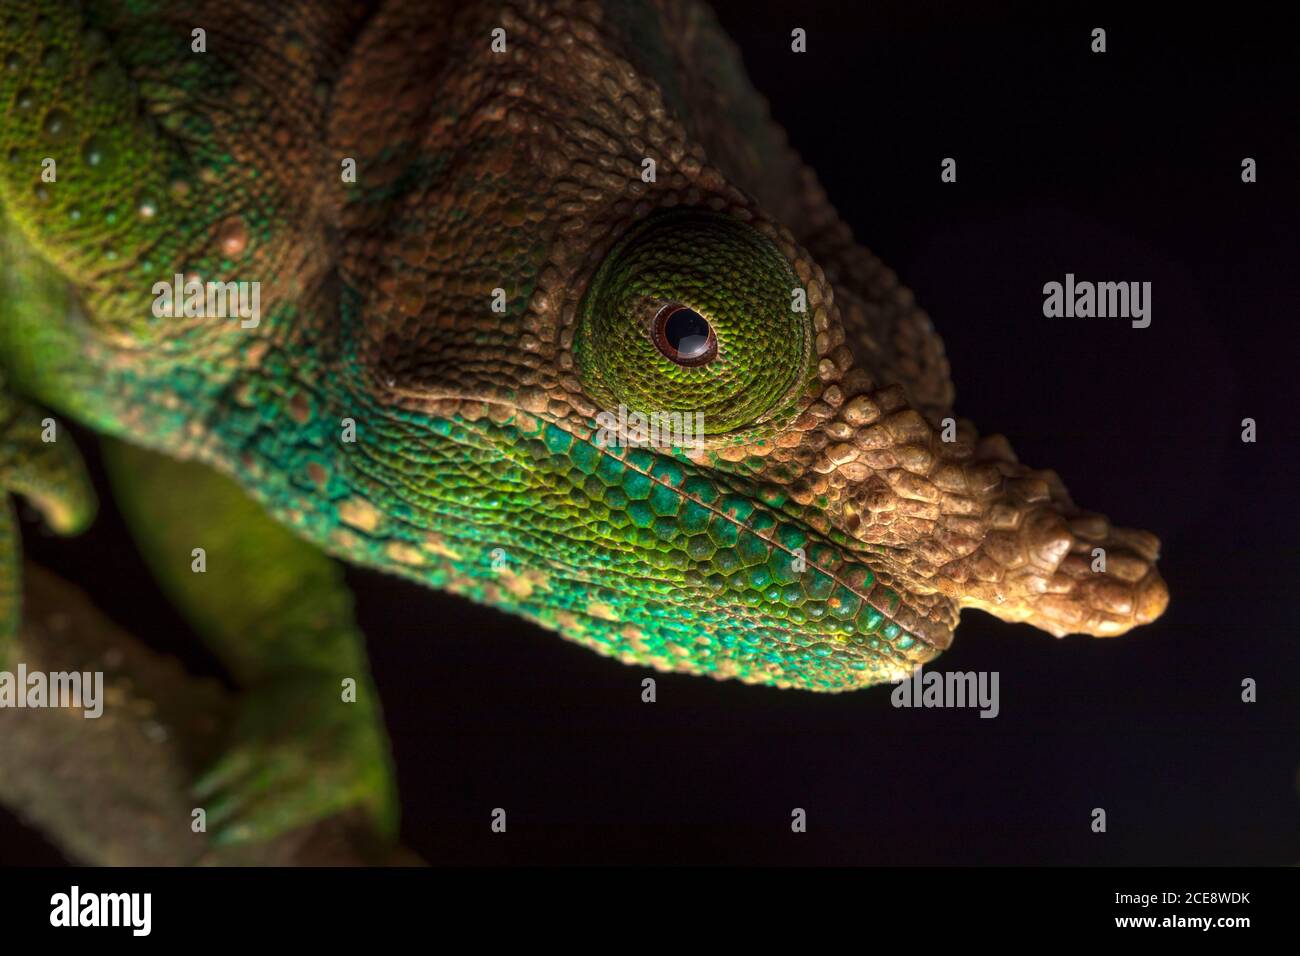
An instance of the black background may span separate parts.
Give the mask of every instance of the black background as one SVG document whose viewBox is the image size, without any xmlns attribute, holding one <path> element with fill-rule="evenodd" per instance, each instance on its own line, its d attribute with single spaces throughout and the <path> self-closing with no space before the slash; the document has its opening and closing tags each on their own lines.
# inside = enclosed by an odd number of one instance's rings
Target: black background
<svg viewBox="0 0 1300 956">
<path fill-rule="evenodd" d="M 506 615 L 369 572 L 350 571 L 396 751 L 407 843 L 432 863 L 615 862 L 935 864 L 1277 864 L 1300 860 L 1300 660 L 1296 640 L 1295 353 L 1299 189 L 1294 36 L 1243 11 L 1154 25 L 1115 14 L 1028 20 L 992 5 L 735 3 L 718 8 L 759 89 L 858 237 L 900 273 L 945 336 L 962 416 L 1008 436 L 1023 462 L 1057 469 L 1081 505 L 1161 535 L 1172 604 L 1161 621 L 1116 640 L 1052 637 L 970 611 L 937 669 L 1000 671 L 1001 716 L 991 721 L 961 710 L 894 710 L 887 687 L 829 697 L 658 674 L 658 703 L 640 702 L 641 670 L 616 664 Z M 212 668 L 153 586 L 110 506 L 87 537 L 63 542 L 23 526 L 29 554 L 84 587 L 115 620 L 200 669 Z M 1121 319 L 1044 319 L 1041 286 L 1069 272 L 1082 279 L 1153 282 L 1153 325 L 1140 331 Z M 10 818 L 0 816 L 1 857 L 12 862 L 59 862 L 59 853 Z M 491 808 L 508 809 L 509 834 L 490 834 Z M 1108 29 L 1108 53 L 1089 53 L 1091 27 Z M 809 53 L 790 53 L 790 29 L 808 30 Z M 939 161 L 957 158 L 958 183 L 940 183 Z M 808 811 L 808 833 L 790 833 L 791 808 Z M 1259 182 L 1241 183 L 1242 157 L 1257 159 Z M 1242 418 L 1257 419 L 1259 442 L 1240 442 Z M 1090 831 L 1092 808 L 1107 809 L 1108 833 Z M 1259 702 L 1240 701 L 1243 678 L 1259 681 Z"/>
</svg>

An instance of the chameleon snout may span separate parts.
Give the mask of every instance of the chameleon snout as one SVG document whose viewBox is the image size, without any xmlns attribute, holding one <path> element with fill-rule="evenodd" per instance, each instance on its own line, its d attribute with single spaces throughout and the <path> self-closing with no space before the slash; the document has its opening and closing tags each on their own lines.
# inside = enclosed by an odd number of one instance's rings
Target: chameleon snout
<svg viewBox="0 0 1300 956">
<path fill-rule="evenodd" d="M 838 419 L 824 425 L 829 434 L 825 459 L 813 470 L 829 474 L 828 486 L 837 489 L 826 515 L 865 554 L 887 564 L 899 584 L 914 595 L 941 594 L 956 608 L 978 608 L 1007 621 L 1027 623 L 1056 636 L 1074 633 L 1112 637 L 1159 618 L 1168 604 L 1169 592 L 1157 568 L 1160 540 L 1149 532 L 1113 526 L 1106 517 L 1077 508 L 1056 472 L 1022 466 L 1002 435 L 979 437 L 969 422 L 936 425 L 917 412 L 902 405 L 896 392 L 888 388 L 856 396 L 844 404 Z"/>
</svg>

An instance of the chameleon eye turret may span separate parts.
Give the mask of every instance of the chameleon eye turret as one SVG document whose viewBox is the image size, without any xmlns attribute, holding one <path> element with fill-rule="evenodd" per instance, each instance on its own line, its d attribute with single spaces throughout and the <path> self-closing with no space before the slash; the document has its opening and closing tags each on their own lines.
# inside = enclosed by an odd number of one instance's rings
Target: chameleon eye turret
<svg viewBox="0 0 1300 956">
<path fill-rule="evenodd" d="M 582 303 L 575 350 L 584 384 L 610 408 L 621 403 L 638 412 L 702 413 L 707 434 L 720 434 L 746 428 L 768 415 L 798 388 L 809 373 L 811 330 L 807 314 L 791 309 L 794 291 L 802 286 L 787 260 L 768 239 L 743 221 L 705 212 L 662 213 L 633 228 L 607 255 L 592 279 Z"/>
</svg>

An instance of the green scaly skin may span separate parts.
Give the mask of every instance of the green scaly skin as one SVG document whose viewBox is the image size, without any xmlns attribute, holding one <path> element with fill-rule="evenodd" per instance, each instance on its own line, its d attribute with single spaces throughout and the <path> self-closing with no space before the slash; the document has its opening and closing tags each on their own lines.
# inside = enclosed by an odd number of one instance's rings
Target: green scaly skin
<svg viewBox="0 0 1300 956">
<path fill-rule="evenodd" d="M 1077 509 L 1056 474 L 1019 465 L 1006 442 L 951 417 L 952 389 L 939 336 L 890 271 L 854 241 L 747 81 L 737 55 L 704 7 L 674 0 L 599 5 L 400 2 L 327 5 L 129 2 L 5 2 L 0 5 L 0 199 L 11 245 L 28 248 L 67 279 L 72 305 L 11 293 L 3 314 L 12 387 L 108 435 L 224 471 L 281 523 L 332 555 L 506 609 L 624 662 L 784 687 L 836 692 L 892 681 L 945 650 L 964 606 L 1062 633 L 1117 634 L 1159 616 L 1167 601 L 1154 538 Z M 261 321 L 155 317 L 153 285 L 176 274 L 261 283 Z M 703 447 L 623 448 L 603 440 L 596 414 L 624 405 L 633 412 L 703 413 Z M 715 360 L 682 368 L 657 348 L 651 328 L 660 309 L 676 302 L 705 316 L 717 336 Z M 41 158 L 58 160 L 58 182 L 41 183 Z M 206 29 L 206 53 L 191 49 L 193 28 Z M 1091 570 L 1095 547 L 1107 550 L 1107 571 Z M 505 29 L 506 50 L 491 49 L 494 29 Z"/>
</svg>

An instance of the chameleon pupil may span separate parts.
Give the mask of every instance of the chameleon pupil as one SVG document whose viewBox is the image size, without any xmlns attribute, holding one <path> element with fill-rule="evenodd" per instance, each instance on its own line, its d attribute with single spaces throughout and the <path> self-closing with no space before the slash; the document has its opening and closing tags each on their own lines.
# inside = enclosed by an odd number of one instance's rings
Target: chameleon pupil
<svg viewBox="0 0 1300 956">
<path fill-rule="evenodd" d="M 692 366 L 705 364 L 715 357 L 717 349 L 716 337 L 709 322 L 695 310 L 679 305 L 670 305 L 661 310 L 656 318 L 654 339 L 657 346 L 664 355 L 679 365 Z"/>
</svg>

